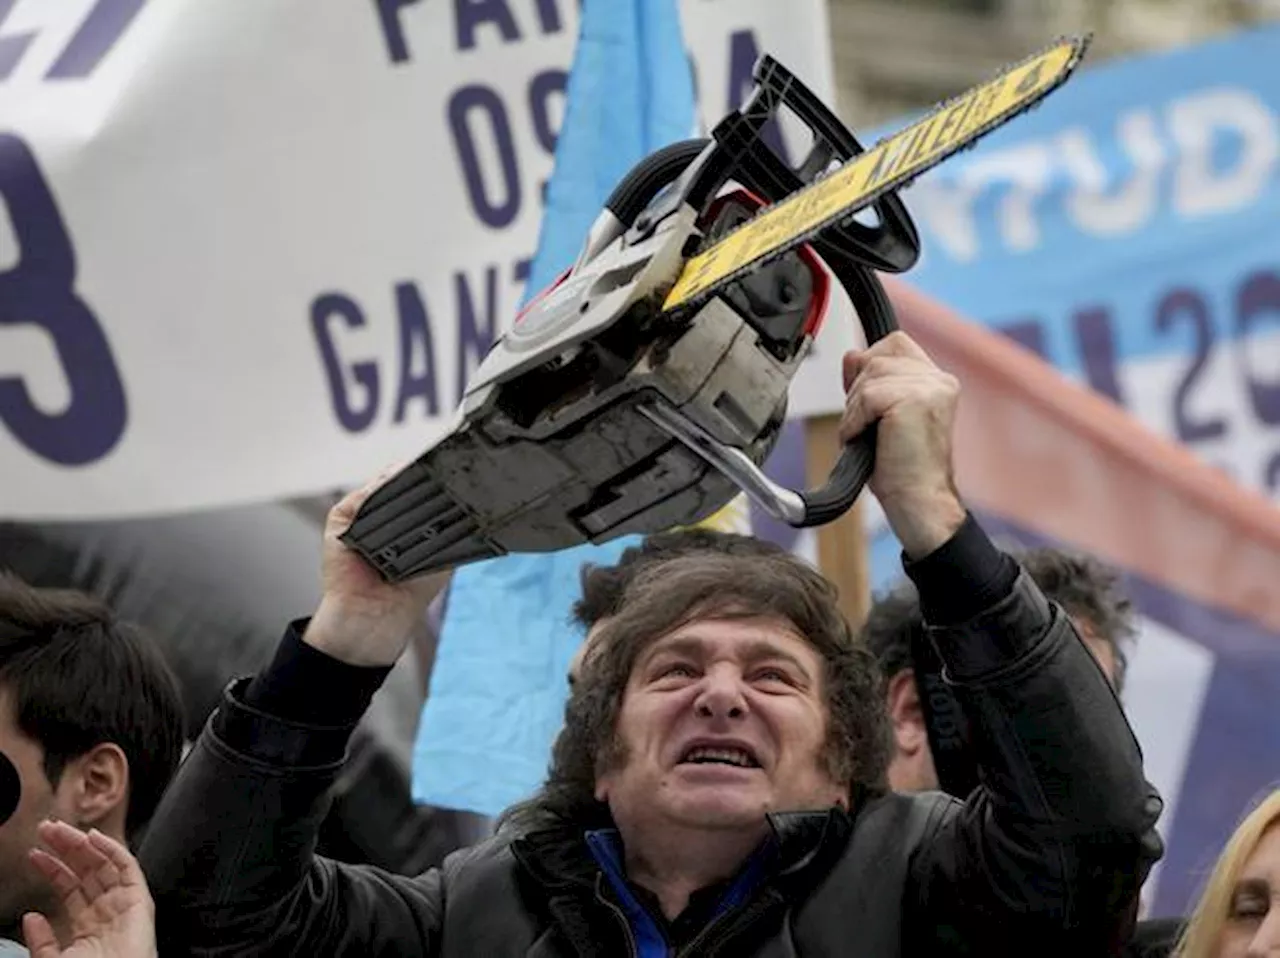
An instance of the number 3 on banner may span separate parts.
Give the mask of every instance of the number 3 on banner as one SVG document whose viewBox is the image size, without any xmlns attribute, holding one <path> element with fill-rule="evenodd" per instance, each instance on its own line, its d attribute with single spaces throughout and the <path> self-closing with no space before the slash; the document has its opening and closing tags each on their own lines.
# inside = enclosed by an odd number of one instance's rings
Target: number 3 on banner
<svg viewBox="0 0 1280 958">
<path fill-rule="evenodd" d="M 15 375 L 0 376 L 0 420 L 32 453 L 64 466 L 84 465 L 102 458 L 116 445 L 124 431 L 127 416 L 124 389 L 104 331 L 86 304 L 75 294 L 75 253 L 52 193 L 27 145 L 14 136 L 0 133 L 0 200 L 7 208 L 18 247 L 18 259 L 10 269 L 0 271 L 0 326 L 34 324 L 43 328 L 53 341 L 69 386 L 70 401 L 61 412 L 48 412 L 36 407 L 22 378 Z"/>
</svg>

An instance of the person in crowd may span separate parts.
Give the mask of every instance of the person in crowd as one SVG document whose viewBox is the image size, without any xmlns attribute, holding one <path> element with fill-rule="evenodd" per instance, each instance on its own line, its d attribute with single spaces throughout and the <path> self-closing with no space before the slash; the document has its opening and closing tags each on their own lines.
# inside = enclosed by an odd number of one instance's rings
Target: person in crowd
<svg viewBox="0 0 1280 958">
<path fill-rule="evenodd" d="M 907 792 L 941 788 L 929 745 L 930 734 L 915 677 L 915 657 L 926 631 L 916 590 L 908 583 L 874 600 L 860 634 L 876 657 L 886 684 L 886 700 L 892 722 L 894 749 L 887 776 L 890 787 Z M 1126 646 L 1136 634 L 1135 614 L 1131 600 L 1123 590 L 1118 572 L 1090 555 L 1049 547 L 1010 550 L 1048 599 L 1062 607 L 1117 694 L 1122 694 L 1128 661 Z M 782 552 L 782 546 L 752 537 L 696 528 L 653 534 L 623 552 L 614 565 L 585 567 L 582 574 L 582 595 L 573 607 L 574 620 L 587 634 L 571 665 L 569 679 L 571 684 L 605 622 L 618 611 L 628 583 L 648 564 L 677 556 L 707 552 L 750 555 L 774 555 Z"/>
<path fill-rule="evenodd" d="M 138 839 L 180 762 L 184 740 L 183 714 L 178 685 L 155 647 L 142 633 L 116 618 L 104 603 L 76 591 L 32 588 L 12 575 L 0 573 L 0 755 L 16 773 L 11 815 L 0 824 L 0 940 L 0 954 L 19 954 L 20 926 L 24 913 L 41 912 L 59 941 L 68 942 L 74 931 L 63 901 L 26 859 L 37 843 L 40 823 L 52 818 L 83 831 L 94 830 L 119 843 Z"/>
<path fill-rule="evenodd" d="M 930 705 L 939 710 L 957 707 L 938 699 L 949 694 L 939 681 L 939 664 L 926 637 L 926 627 L 916 589 L 908 582 L 875 599 L 860 632 L 879 663 L 886 683 L 886 698 L 893 730 L 894 754 L 887 773 L 891 788 L 906 791 L 932 790 L 952 784 L 940 781 L 931 744 L 939 739 L 939 729 L 929 727 Z M 1039 547 L 1012 553 L 1048 598 L 1062 607 L 1117 694 L 1123 691 L 1127 662 L 1125 647 L 1136 633 L 1133 604 L 1122 588 L 1119 574 L 1092 556 L 1050 547 Z M 922 695 L 916 672 L 922 657 L 932 701 Z M 958 790 L 967 791 L 977 780 L 960 774 Z M 971 755 L 961 760 L 972 763 Z"/>
<path fill-rule="evenodd" d="M 163 801 L 139 853 L 157 902 L 160 952 L 202 955 L 662 955 L 680 954 L 915 955 L 1079 953 L 1126 919 L 1129 887 L 1150 867 L 1146 845 L 1162 803 L 1142 774 L 1141 754 L 1113 692 L 1069 621 L 966 511 L 954 487 L 951 445 L 958 386 L 905 333 L 896 333 L 845 359 L 846 441 L 876 423 L 876 466 L 870 483 L 904 549 L 907 568 L 973 729 L 987 784 L 963 803 L 940 794 L 900 795 L 885 789 L 889 737 L 878 668 L 840 613 L 833 587 L 808 564 L 790 555 L 686 555 L 651 565 L 635 578 L 577 675 L 543 789 L 506 815 L 498 835 L 415 880 L 315 857 L 315 832 L 352 728 L 438 587 L 435 581 L 386 584 L 338 538 L 378 481 L 346 498 L 329 514 L 323 558 L 324 595 L 312 617 L 290 624 L 273 661 L 262 673 L 233 682 Z"/>
<path fill-rule="evenodd" d="M 1221 853 L 1213 869 L 1174 951 L 1175 958 L 1263 958 L 1280 955 L 1280 788 L 1262 799 L 1237 827 Z"/>
<path fill-rule="evenodd" d="M 916 591 L 907 584 L 876 599 L 860 635 L 876 655 L 886 684 L 886 706 L 891 710 L 894 748 L 888 772 L 890 786 L 907 792 L 941 789 L 928 740 L 939 738 L 939 731 L 927 729 L 913 670 L 926 634 Z M 1092 556 L 1049 547 L 1010 550 L 1045 595 L 1065 611 L 1111 685 L 1121 694 L 1127 669 L 1126 647 L 1136 633 L 1134 609 L 1117 572 Z M 751 537 L 700 529 L 684 529 L 652 535 L 624 551 L 614 565 L 585 567 L 582 574 L 582 594 L 573 609 L 574 620 L 587 634 L 570 667 L 570 686 L 605 622 L 619 610 L 627 586 L 646 565 L 676 556 L 708 552 L 770 556 L 782 551 L 778 545 Z M 1117 940 L 1108 950 L 1120 949 L 1129 958 L 1168 958 L 1182 923 L 1180 919 L 1150 919 L 1136 922 L 1129 941 Z M 953 759 L 975 765 L 953 790 L 960 799 L 977 784 L 976 760 L 966 742 Z M 950 717 L 945 708 L 934 708 L 929 718 Z M 931 654 L 924 664 L 935 669 L 941 664 Z M 949 702 L 948 707 L 959 711 L 959 703 Z"/>
<path fill-rule="evenodd" d="M 890 787 L 905 792 L 941 790 L 963 799 L 979 784 L 978 762 L 960 705 L 941 674 L 941 664 L 928 638 L 917 592 L 908 582 L 874 601 L 860 633 L 878 660 L 886 685 L 886 702 L 893 732 L 893 757 L 887 770 Z M 1127 666 L 1126 646 L 1136 634 L 1135 611 L 1116 571 L 1090 555 L 1048 547 L 1012 551 L 1014 555 L 1046 596 L 1062 608 L 1118 696 L 1123 692 Z M 1135 958 L 1167 957 L 1182 924 L 1178 918 L 1136 920 L 1139 902 L 1134 901 L 1132 931 L 1107 944 L 1105 951 Z M 1159 840 L 1152 835 L 1151 861 L 1160 856 Z"/>
</svg>

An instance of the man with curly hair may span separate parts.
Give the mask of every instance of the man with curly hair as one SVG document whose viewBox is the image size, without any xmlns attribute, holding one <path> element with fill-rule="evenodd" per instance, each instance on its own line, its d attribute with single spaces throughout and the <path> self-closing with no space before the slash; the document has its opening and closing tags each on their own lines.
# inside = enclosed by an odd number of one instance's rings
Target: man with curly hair
<svg viewBox="0 0 1280 958">
<path fill-rule="evenodd" d="M 892 788 L 909 792 L 942 788 L 963 799 L 976 784 L 976 760 L 961 728 L 963 718 L 947 684 L 941 679 L 941 663 L 928 636 L 918 591 L 909 581 L 875 599 L 860 634 L 879 662 L 886 686 L 886 700 L 891 719 L 894 748 L 887 778 Z M 1117 694 L 1122 693 L 1128 664 L 1127 646 L 1136 633 L 1135 612 L 1117 571 L 1088 554 L 1050 547 L 1009 550 L 1049 600 L 1061 607 Z"/>
<path fill-rule="evenodd" d="M 315 834 L 352 729 L 439 586 L 428 579 L 390 586 L 342 544 L 339 537 L 374 486 L 353 494 L 332 510 L 326 534 L 323 599 L 311 618 L 293 623 L 265 671 L 232 683 L 162 805 L 140 856 L 156 896 L 161 953 L 193 955 L 373 955 L 669 958 L 676 955 L 756 956 L 929 955 L 1098 954 L 1098 944 L 1115 938 L 1148 865 L 1147 843 L 1161 804 L 1143 777 L 1140 753 L 1116 698 L 1069 621 L 967 512 L 954 489 L 951 441 L 959 385 L 902 332 L 845 358 L 845 441 L 875 426 L 876 463 L 871 485 L 903 547 L 936 643 L 970 720 L 989 784 L 963 803 L 940 794 L 902 795 L 884 787 L 890 740 L 878 666 L 839 611 L 834 588 L 814 568 L 787 553 L 687 554 L 648 564 L 632 578 L 580 666 L 543 789 L 508 814 L 497 836 L 415 879 L 347 866 L 314 855 Z"/>
</svg>

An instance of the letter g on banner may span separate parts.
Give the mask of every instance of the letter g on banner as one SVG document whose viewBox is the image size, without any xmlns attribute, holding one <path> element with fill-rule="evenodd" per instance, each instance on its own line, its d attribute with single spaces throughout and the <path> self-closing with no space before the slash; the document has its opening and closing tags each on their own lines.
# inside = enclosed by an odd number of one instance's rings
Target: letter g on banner
<svg viewBox="0 0 1280 958">
<path fill-rule="evenodd" d="M 20 376 L 0 376 L 0 421 L 34 454 L 64 466 L 84 465 L 102 458 L 118 443 L 126 426 L 126 403 L 123 385 L 104 331 L 86 304 L 75 294 L 75 258 L 72 244 L 52 193 L 28 147 L 15 136 L 0 133 L 0 200 L 7 208 L 18 248 L 18 259 L 10 269 L 0 271 L 0 326 L 32 324 L 42 327 L 53 341 L 69 387 L 70 401 L 62 412 L 48 412 L 37 407 Z"/>
</svg>

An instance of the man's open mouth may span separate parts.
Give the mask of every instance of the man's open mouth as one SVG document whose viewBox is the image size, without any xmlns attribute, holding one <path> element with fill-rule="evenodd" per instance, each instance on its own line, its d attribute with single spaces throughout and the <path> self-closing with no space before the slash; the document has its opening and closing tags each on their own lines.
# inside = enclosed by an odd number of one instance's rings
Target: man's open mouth
<svg viewBox="0 0 1280 958">
<path fill-rule="evenodd" d="M 685 753 L 681 760 L 681 764 L 721 764 L 744 768 L 761 768 L 760 764 L 754 755 L 747 749 L 735 747 L 709 746 L 694 746 Z"/>
</svg>

